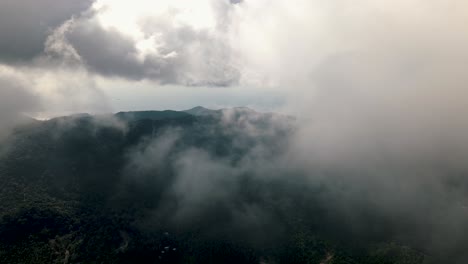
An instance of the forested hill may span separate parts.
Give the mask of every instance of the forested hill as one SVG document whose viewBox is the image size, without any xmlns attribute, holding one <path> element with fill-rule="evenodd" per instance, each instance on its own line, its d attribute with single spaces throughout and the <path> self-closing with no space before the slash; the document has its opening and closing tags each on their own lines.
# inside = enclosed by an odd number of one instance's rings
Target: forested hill
<svg viewBox="0 0 468 264">
<path fill-rule="evenodd" d="M 330 264 L 387 263 L 414 264 L 431 260 L 427 252 L 392 239 L 386 234 L 392 230 L 377 216 L 369 214 L 369 230 L 376 231 L 363 234 L 354 233 L 328 206 L 326 200 L 320 198 L 327 187 L 322 184 L 306 184 L 306 175 L 299 169 L 289 168 L 287 157 L 291 136 L 296 130 L 296 120 L 290 117 L 271 113 L 259 113 L 247 108 L 213 110 L 197 107 L 186 111 L 157 111 L 121 112 L 114 115 L 74 115 L 23 124 L 1 143 L 0 172 L 0 263 L 275 263 L 326 263 Z"/>
</svg>

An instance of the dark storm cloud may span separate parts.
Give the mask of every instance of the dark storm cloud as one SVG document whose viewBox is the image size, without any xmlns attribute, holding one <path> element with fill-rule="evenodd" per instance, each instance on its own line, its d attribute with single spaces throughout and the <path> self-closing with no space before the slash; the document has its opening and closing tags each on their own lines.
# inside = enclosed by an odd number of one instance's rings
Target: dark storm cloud
<svg viewBox="0 0 468 264">
<path fill-rule="evenodd" d="M 89 0 L 78 1 L 72 0 L 20 0 L 10 1 L 6 0 L 0 2 L 0 60 L 11 63 L 19 61 L 28 60 L 40 54 L 44 49 L 44 44 L 51 30 L 62 24 L 63 22 L 87 9 L 93 1 Z"/>
</svg>

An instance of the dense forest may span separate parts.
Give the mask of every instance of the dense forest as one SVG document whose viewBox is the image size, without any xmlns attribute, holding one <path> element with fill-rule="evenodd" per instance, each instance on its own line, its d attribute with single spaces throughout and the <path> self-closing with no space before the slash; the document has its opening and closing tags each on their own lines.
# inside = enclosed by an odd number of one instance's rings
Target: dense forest
<svg viewBox="0 0 468 264">
<path fill-rule="evenodd" d="M 435 260 L 428 252 L 387 235 L 394 231 L 388 221 L 378 214 L 366 212 L 365 232 L 353 226 L 330 206 L 322 194 L 330 187 L 322 182 L 305 184 L 306 176 L 301 170 L 289 167 L 281 160 L 287 154 L 289 136 L 295 133 L 296 120 L 292 117 L 269 113 L 259 113 L 246 108 L 227 109 L 216 111 L 198 107 L 184 112 L 172 111 L 123 112 L 112 115 L 77 115 L 61 117 L 45 121 L 30 120 L 20 126 L 3 142 L 0 163 L 0 263 L 248 263 L 407 264 L 428 263 Z"/>
</svg>

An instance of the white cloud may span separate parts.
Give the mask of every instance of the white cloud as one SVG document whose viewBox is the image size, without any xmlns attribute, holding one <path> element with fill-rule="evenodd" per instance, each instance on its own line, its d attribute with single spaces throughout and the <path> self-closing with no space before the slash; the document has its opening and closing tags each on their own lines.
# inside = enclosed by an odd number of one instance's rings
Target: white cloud
<svg viewBox="0 0 468 264">
<path fill-rule="evenodd" d="M 177 84 L 191 86 L 207 85 L 212 86 L 226 86 L 237 83 L 239 76 L 238 69 L 229 43 L 223 28 L 223 19 L 219 20 L 220 11 L 225 14 L 224 10 L 230 8 L 231 4 L 227 3 L 221 6 L 213 1 L 203 1 L 191 3 L 183 1 L 138 1 L 130 3 L 126 1 L 109 1 L 101 0 L 95 2 L 91 9 L 87 12 L 66 22 L 62 27 L 57 28 L 47 42 L 46 49 L 54 54 L 66 57 L 78 57 L 87 69 L 98 74 L 110 77 L 121 77 L 133 80 L 149 79 L 162 84 Z"/>
</svg>

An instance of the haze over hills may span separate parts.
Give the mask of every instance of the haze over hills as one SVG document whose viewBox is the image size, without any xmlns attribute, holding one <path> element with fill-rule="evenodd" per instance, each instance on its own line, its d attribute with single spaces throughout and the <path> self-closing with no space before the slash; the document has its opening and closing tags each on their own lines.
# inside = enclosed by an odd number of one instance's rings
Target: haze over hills
<svg viewBox="0 0 468 264">
<path fill-rule="evenodd" d="M 280 115 L 259 113 L 245 108 L 214 110 L 197 107 L 186 111 L 159 111 L 121 112 L 111 116 L 76 115 L 32 123 L 18 128 L 10 137 L 0 160 L 1 207 L 0 238 L 0 262 L 5 263 L 245 263 L 377 263 L 421 263 L 429 254 L 398 243 L 382 234 L 369 232 L 368 237 L 351 237 L 352 230 L 335 222 L 340 220 L 327 213 L 328 203 L 320 201 L 324 186 L 305 184 L 302 172 L 288 169 L 282 157 L 287 151 L 288 139 L 294 132 L 295 120 Z M 380 219 L 369 216 L 369 223 L 378 224 Z"/>
</svg>

